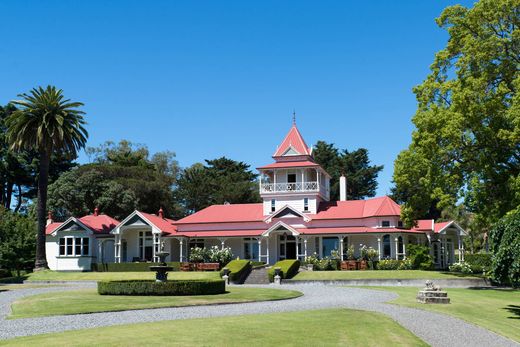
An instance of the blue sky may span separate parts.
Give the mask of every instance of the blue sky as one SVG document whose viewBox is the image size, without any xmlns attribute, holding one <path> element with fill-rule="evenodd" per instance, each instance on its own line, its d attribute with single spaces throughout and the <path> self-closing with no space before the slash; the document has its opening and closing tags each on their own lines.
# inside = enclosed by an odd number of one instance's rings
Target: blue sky
<svg viewBox="0 0 520 347">
<path fill-rule="evenodd" d="M 413 128 L 411 120 L 417 105 L 411 89 L 426 77 L 435 52 L 445 47 L 448 35 L 433 22 L 445 6 L 460 3 L 470 7 L 470 1 L 403 1 L 104 1 L 1 1 L 0 104 L 4 104 L 35 86 L 51 84 L 63 89 L 68 97 L 84 103 L 90 136 L 88 146 L 95 146 L 107 140 L 126 139 L 147 145 L 153 151 L 174 150 L 182 167 L 186 167 L 196 162 L 223 156 L 249 163 L 253 168 L 271 162 L 271 155 L 291 125 L 292 110 L 296 110 L 298 126 L 308 144 L 323 140 L 351 150 L 361 147 L 368 148 L 373 163 L 386 166 L 379 178 L 378 196 L 389 192 L 394 160 L 399 152 L 408 146 Z M 82 153 L 79 162 L 87 162 L 87 157 Z"/>
</svg>

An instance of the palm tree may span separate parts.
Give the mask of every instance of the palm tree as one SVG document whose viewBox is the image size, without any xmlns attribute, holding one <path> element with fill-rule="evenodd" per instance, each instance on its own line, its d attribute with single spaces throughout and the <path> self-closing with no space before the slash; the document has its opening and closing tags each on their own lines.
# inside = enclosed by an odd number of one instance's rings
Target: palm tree
<svg viewBox="0 0 520 347">
<path fill-rule="evenodd" d="M 28 94 L 17 95 L 22 99 L 11 102 L 20 108 L 11 114 L 6 120 L 7 132 L 7 138 L 11 148 L 18 151 L 27 150 L 34 150 L 38 152 L 39 158 L 39 165 L 37 207 L 38 228 L 35 270 L 47 269 L 45 246 L 46 211 L 48 178 L 50 158 L 53 153 L 62 153 L 76 157 L 79 150 L 85 146 L 88 134 L 84 127 L 86 123 L 83 117 L 85 113 L 77 108 L 84 105 L 79 102 L 72 102 L 68 99 L 64 99 L 63 91 L 53 86 L 48 86 L 44 89 L 40 87 L 32 89 Z"/>
</svg>

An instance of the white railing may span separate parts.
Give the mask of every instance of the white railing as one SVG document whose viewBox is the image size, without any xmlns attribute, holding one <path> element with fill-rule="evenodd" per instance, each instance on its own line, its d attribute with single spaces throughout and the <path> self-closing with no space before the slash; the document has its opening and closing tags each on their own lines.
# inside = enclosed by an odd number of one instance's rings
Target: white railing
<svg viewBox="0 0 520 347">
<path fill-rule="evenodd" d="M 261 185 L 261 193 L 289 192 L 312 192 L 319 191 L 319 187 L 318 182 L 300 182 L 298 183 L 266 183 Z"/>
</svg>

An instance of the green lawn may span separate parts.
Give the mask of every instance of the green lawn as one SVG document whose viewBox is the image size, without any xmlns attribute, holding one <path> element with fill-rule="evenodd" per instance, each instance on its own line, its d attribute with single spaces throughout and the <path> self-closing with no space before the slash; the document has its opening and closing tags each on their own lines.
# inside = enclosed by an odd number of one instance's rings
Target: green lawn
<svg viewBox="0 0 520 347">
<path fill-rule="evenodd" d="M 111 346 L 140 346 L 144 345 L 161 346 L 319 346 L 427 346 L 424 342 L 386 316 L 376 313 L 343 309 L 324 310 L 255 315 L 169 321 L 126 325 L 33 336 L 4 341 L 0 343 L 11 346 L 91 346 L 94 340 L 96 345 Z"/>
<path fill-rule="evenodd" d="M 466 289 L 456 288 L 446 289 L 451 300 L 451 304 L 447 305 L 421 304 L 416 302 L 416 296 L 419 289 L 411 287 L 367 287 L 365 288 L 376 289 L 394 292 L 399 294 L 399 298 L 391 302 L 396 304 L 411 307 L 435 311 L 451 315 L 478 325 L 519 342 L 520 342 L 520 291 L 500 289 Z"/>
<path fill-rule="evenodd" d="M 466 278 L 475 278 L 479 276 L 475 275 L 467 275 L 447 272 L 433 271 L 409 270 L 369 270 L 365 271 L 303 271 L 297 274 L 293 279 L 296 280 L 347 280 L 370 279 L 443 279 Z"/>
<path fill-rule="evenodd" d="M 257 301 L 278 300 L 293 298 L 303 294 L 293 290 L 285 290 L 266 288 L 228 287 L 226 294 L 187 296 L 125 296 L 99 295 L 95 289 L 54 292 L 25 297 L 12 304 L 12 313 L 9 318 L 21 318 L 86 313 L 152 308 L 189 306 L 211 304 L 234 303 Z"/>
<path fill-rule="evenodd" d="M 155 272 L 76 272 L 59 272 L 48 270 L 28 274 L 27 280 L 32 281 L 82 281 L 120 280 L 133 279 L 155 279 Z M 219 272 L 184 272 L 176 271 L 174 272 L 169 272 L 168 279 L 207 279 L 220 278 Z"/>
</svg>

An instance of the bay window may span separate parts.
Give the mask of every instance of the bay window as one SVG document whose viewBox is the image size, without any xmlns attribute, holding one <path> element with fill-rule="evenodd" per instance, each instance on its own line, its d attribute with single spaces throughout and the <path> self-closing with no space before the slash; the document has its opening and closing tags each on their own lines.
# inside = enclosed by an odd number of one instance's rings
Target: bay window
<svg viewBox="0 0 520 347">
<path fill-rule="evenodd" d="M 61 237 L 59 240 L 59 256 L 89 256 L 89 237 L 75 237 L 69 236 L 67 237 Z"/>
</svg>

